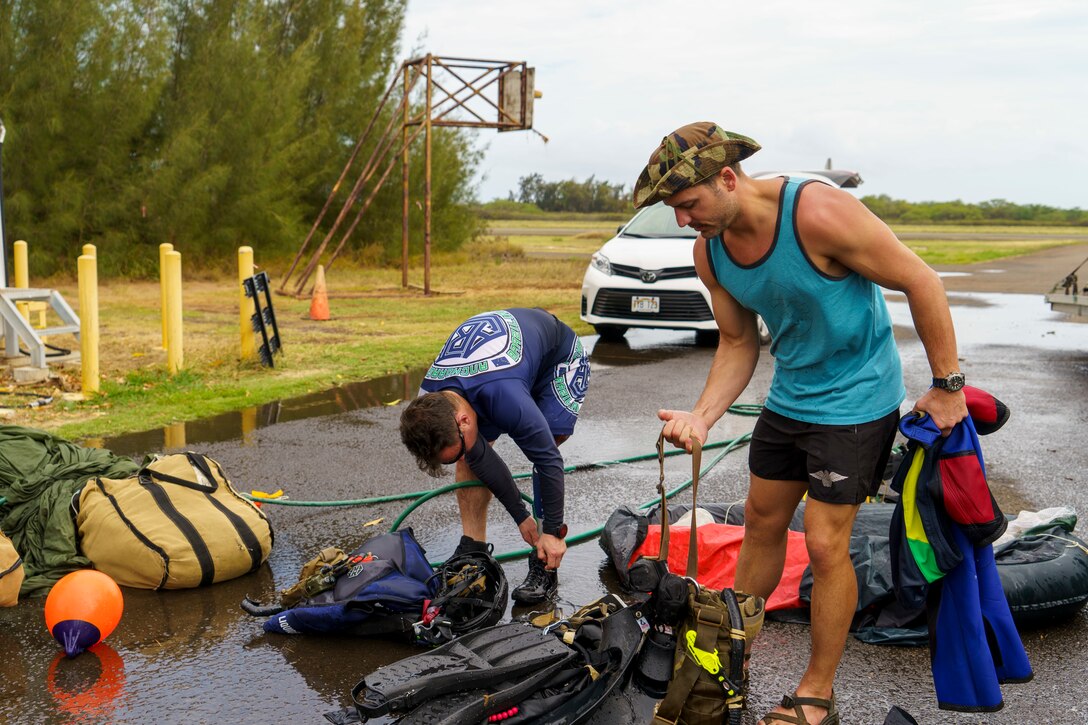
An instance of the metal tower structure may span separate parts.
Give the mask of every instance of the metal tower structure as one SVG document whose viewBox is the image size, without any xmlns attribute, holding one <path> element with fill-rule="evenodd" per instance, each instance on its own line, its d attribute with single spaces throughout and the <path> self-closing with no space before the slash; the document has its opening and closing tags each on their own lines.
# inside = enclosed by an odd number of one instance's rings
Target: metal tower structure
<svg viewBox="0 0 1088 725">
<path fill-rule="evenodd" d="M 410 151 L 414 142 L 422 135 L 424 148 L 423 233 L 424 294 L 431 295 L 430 274 L 431 246 L 431 188 L 433 128 L 443 127 L 494 129 L 500 132 L 532 129 L 533 101 L 542 95 L 534 88 L 535 71 L 524 62 L 445 57 L 429 54 L 402 63 L 334 186 L 277 291 L 299 297 L 305 296 L 304 288 L 336 236 L 340 237 L 324 266 L 327 271 L 338 257 L 400 158 L 402 173 L 402 287 L 408 287 L 409 214 L 410 205 L 409 176 Z M 308 262 L 289 286 L 299 264 L 351 174 L 360 153 L 383 118 L 386 128 L 372 143 L 369 158 L 355 173 L 355 181 L 320 243 L 311 252 Z M 386 110 L 398 87 L 399 101 L 394 109 Z"/>
</svg>

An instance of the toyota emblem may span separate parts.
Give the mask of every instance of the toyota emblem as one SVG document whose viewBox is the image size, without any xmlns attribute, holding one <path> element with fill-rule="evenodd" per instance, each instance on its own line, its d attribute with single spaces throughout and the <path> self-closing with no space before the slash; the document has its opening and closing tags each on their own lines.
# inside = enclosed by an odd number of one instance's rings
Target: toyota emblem
<svg viewBox="0 0 1088 725">
<path fill-rule="evenodd" d="M 640 274 L 641 281 L 645 283 L 652 283 L 656 281 L 657 277 L 657 271 L 642 270 Z"/>
</svg>

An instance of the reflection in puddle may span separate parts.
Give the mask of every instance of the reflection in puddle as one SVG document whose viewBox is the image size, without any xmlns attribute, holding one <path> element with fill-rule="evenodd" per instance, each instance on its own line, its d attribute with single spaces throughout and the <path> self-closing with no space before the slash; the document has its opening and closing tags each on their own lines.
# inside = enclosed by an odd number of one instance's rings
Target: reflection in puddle
<svg viewBox="0 0 1088 725">
<path fill-rule="evenodd" d="M 1088 325 L 1071 321 L 1067 316 L 1051 311 L 1041 295 L 990 293 L 956 293 L 949 296 L 957 340 L 961 349 L 970 346 L 997 345 L 1032 347 L 1049 350 L 1064 350 L 1088 352 Z M 893 324 L 913 329 L 913 323 L 909 309 L 902 295 L 890 293 L 886 300 Z"/>
<path fill-rule="evenodd" d="M 595 367 L 623 367 L 658 362 L 671 358 L 682 352 L 689 352 L 695 345 L 694 333 L 690 331 L 682 331 L 641 329 L 633 329 L 628 331 L 624 337 L 617 341 L 603 340 L 596 336 L 581 338 L 590 355 L 591 365 Z"/>
<path fill-rule="evenodd" d="M 107 439 L 89 439 L 83 441 L 83 445 L 106 448 L 118 455 L 138 456 L 151 451 L 179 450 L 200 443 L 208 443 L 240 439 L 246 444 L 255 430 L 284 422 L 338 414 L 362 408 L 390 404 L 416 395 L 426 369 L 419 370 L 388 376 L 365 382 L 342 385 L 314 394 L 269 403 L 190 422 L 176 423 L 161 429 L 123 435 Z"/>
<path fill-rule="evenodd" d="M 100 642 L 86 650 L 85 656 L 74 660 L 67 659 L 62 652 L 58 652 L 49 667 L 47 675 L 47 689 L 55 700 L 58 711 L 74 717 L 79 721 L 110 722 L 124 693 L 125 671 L 123 660 L 107 643 Z"/>
</svg>

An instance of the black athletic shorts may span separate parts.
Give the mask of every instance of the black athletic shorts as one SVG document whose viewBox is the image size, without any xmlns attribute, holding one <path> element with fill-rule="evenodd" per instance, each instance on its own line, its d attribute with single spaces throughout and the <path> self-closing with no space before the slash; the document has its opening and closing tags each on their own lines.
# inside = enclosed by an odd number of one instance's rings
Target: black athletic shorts
<svg viewBox="0 0 1088 725">
<path fill-rule="evenodd" d="M 829 503 L 858 504 L 877 492 L 888 460 L 900 416 L 897 410 L 876 421 L 850 425 L 824 425 L 807 423 L 788 418 L 764 408 L 754 428 L 749 448 L 749 465 L 752 473 L 764 479 L 787 481 L 808 481 L 808 497 Z"/>
</svg>

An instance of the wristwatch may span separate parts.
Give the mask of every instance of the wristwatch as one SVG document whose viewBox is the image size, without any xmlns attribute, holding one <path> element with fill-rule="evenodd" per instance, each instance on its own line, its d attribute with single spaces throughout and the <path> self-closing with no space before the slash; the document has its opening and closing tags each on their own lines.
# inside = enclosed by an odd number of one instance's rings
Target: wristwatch
<svg viewBox="0 0 1088 725">
<path fill-rule="evenodd" d="M 554 527 L 545 525 L 543 528 L 543 533 L 564 540 L 568 532 L 567 524 L 561 523 L 558 527 Z"/>
<path fill-rule="evenodd" d="M 951 392 L 956 392 L 962 389 L 965 384 L 965 375 L 961 372 L 953 372 L 942 378 L 938 377 L 932 377 L 932 387 L 939 388 Z"/>
</svg>

